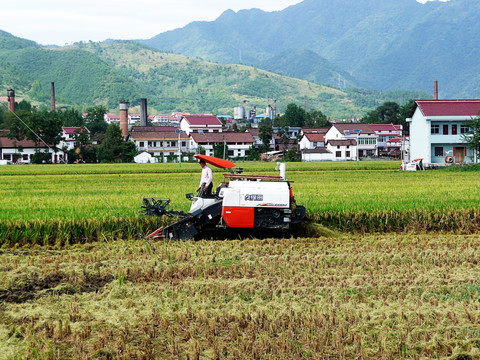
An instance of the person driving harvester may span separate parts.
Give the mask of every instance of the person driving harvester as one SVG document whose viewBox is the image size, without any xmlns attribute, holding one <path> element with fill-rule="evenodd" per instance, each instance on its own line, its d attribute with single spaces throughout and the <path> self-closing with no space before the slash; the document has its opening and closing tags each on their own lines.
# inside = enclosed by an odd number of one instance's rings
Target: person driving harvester
<svg viewBox="0 0 480 360">
<path fill-rule="evenodd" d="M 211 195 L 211 193 L 213 186 L 213 173 L 211 169 L 206 164 L 205 160 L 201 159 L 199 163 L 202 168 L 202 172 L 200 184 L 198 190 L 197 188 L 197 192 L 201 190 L 203 186 L 204 191 L 203 195 Z"/>
</svg>

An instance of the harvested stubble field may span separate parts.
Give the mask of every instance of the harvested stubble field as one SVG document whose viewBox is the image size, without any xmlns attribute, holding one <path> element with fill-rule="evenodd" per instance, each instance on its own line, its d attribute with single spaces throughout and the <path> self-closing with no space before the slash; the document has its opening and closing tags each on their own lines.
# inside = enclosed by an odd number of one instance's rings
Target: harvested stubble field
<svg viewBox="0 0 480 360">
<path fill-rule="evenodd" d="M 290 359 L 294 358 L 321 359 L 327 358 L 364 359 L 448 358 L 463 359 L 480 358 L 480 270 L 478 252 L 480 237 L 476 235 L 392 235 L 378 236 L 343 236 L 336 238 L 279 239 L 156 243 L 157 251 L 151 254 L 143 242 L 128 240 L 75 245 L 62 249 L 32 248 L 1 251 L 0 256 L 0 357 L 9 359 L 24 358 L 55 359 Z"/>
<path fill-rule="evenodd" d="M 480 359 L 480 258 L 477 254 L 479 245 L 480 180 L 477 174 L 435 171 L 409 173 L 396 171 L 398 163 L 378 162 L 359 163 L 287 164 L 287 177 L 292 180 L 297 201 L 307 207 L 309 219 L 335 230 L 330 237 L 184 242 L 156 242 L 154 251 L 134 235 L 152 230 L 155 221 L 138 217 L 142 197 L 170 198 L 175 209 L 188 210 L 189 203 L 183 196 L 198 186 L 199 169 L 197 164 L 166 164 L 82 165 L 73 167 L 82 179 L 63 166 L 0 166 L 0 274 L 0 359 L 122 359 L 133 358 L 222 359 L 361 358 L 366 359 L 437 358 Z M 271 163 L 239 164 L 249 173 L 273 173 Z M 135 228 L 131 227 L 108 207 L 102 198 L 114 206 Z M 221 172 L 215 171 L 215 182 L 221 181 Z"/>
</svg>

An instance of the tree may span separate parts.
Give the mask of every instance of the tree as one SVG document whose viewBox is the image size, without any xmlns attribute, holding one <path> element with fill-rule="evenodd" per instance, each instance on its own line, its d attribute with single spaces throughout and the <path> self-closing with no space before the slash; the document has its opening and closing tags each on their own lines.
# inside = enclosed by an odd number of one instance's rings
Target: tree
<svg viewBox="0 0 480 360">
<path fill-rule="evenodd" d="M 287 104 L 287 108 L 284 115 L 285 119 L 284 125 L 287 126 L 301 127 L 305 125 L 306 115 L 305 110 L 302 108 L 293 103 Z"/>
<path fill-rule="evenodd" d="M 228 154 L 227 145 L 222 142 L 221 143 L 217 143 L 213 144 L 213 147 L 214 157 L 221 158 L 225 157 L 224 156 L 224 154 Z"/>
<path fill-rule="evenodd" d="M 77 110 L 73 109 L 66 109 L 68 110 L 59 111 L 60 116 L 62 120 L 63 125 L 69 127 L 81 127 L 85 125 L 85 123 L 81 113 Z"/>
<path fill-rule="evenodd" d="M 328 119 L 326 115 L 325 115 L 319 110 L 311 110 L 306 114 L 306 118 L 305 125 L 309 127 L 315 127 L 313 128 L 324 127 L 329 127 L 332 125 Z"/>
<path fill-rule="evenodd" d="M 100 162 L 115 162 L 113 161 L 131 162 L 135 154 L 135 145 L 131 142 L 124 142 L 123 137 L 121 130 L 119 126 L 115 124 L 110 124 L 107 129 L 105 139 L 97 148 L 97 157 Z"/>
<path fill-rule="evenodd" d="M 98 106 L 92 107 L 87 109 L 87 113 L 85 123 L 90 131 L 92 137 L 98 134 L 102 134 L 106 133 L 108 127 L 109 127 L 104 118 L 107 112 L 107 108 L 104 106 Z"/>
<path fill-rule="evenodd" d="M 371 111 L 365 116 L 361 119 L 363 123 L 381 124 L 390 124 L 388 123 L 398 124 L 400 113 L 400 107 L 397 103 L 393 102 L 386 102 L 375 109 Z"/>
<path fill-rule="evenodd" d="M 37 111 L 34 109 L 33 113 L 26 110 L 15 111 L 15 114 L 7 113 L 7 123 L 10 130 L 9 137 L 19 140 L 27 139 L 35 142 L 37 148 L 46 144 L 54 149 L 62 139 L 62 122 L 60 116 L 56 111 L 52 112 L 45 111 Z"/>
<path fill-rule="evenodd" d="M 262 142 L 262 152 L 265 152 L 269 150 L 269 145 L 273 137 L 273 129 L 271 124 L 269 120 L 268 119 L 264 119 L 260 122 L 259 127 L 259 137 Z"/>
<path fill-rule="evenodd" d="M 407 101 L 404 105 L 400 107 L 399 114 L 399 119 L 398 124 L 402 125 L 403 126 L 404 134 L 408 135 L 409 133 L 409 123 L 405 120 L 411 116 L 411 114 L 412 110 L 415 104 L 415 100 L 411 100 Z"/>
<path fill-rule="evenodd" d="M 461 134 L 462 140 L 466 143 L 467 147 L 473 150 L 475 155 L 475 159 L 478 161 L 480 154 L 480 111 L 476 118 L 471 119 L 468 123 L 469 128 L 467 132 L 463 134 Z"/>
</svg>

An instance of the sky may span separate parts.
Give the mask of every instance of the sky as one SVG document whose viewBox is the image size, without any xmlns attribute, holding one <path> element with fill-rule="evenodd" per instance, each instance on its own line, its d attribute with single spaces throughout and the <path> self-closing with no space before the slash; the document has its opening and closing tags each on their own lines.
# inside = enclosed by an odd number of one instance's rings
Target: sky
<svg viewBox="0 0 480 360">
<path fill-rule="evenodd" d="M 65 45 L 80 41 L 92 41 L 96 42 L 108 39 L 148 39 L 160 33 L 182 27 L 193 21 L 212 21 L 219 17 L 225 10 L 231 9 L 235 11 L 243 9 L 259 8 L 265 11 L 277 11 L 301 2 L 302 0 L 138 0 L 131 1 L 123 0 L 10 0 L 3 3 L 1 7 L 0 29 L 18 37 L 34 41 L 42 45 Z M 432 0 L 417 0 L 421 2 Z"/>
</svg>

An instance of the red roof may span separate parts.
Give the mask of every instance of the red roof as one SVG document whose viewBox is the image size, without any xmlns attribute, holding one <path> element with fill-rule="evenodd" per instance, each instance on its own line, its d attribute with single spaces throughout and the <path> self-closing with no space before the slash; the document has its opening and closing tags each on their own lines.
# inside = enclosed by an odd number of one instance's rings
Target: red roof
<svg viewBox="0 0 480 360">
<path fill-rule="evenodd" d="M 340 139 L 338 140 L 328 140 L 328 144 L 334 146 L 348 146 L 353 145 L 351 146 L 356 146 L 357 144 L 356 140 L 352 139 Z"/>
<path fill-rule="evenodd" d="M 65 134 L 70 135 L 74 134 L 76 130 L 83 129 L 89 133 L 91 132 L 86 128 L 84 127 L 62 127 L 62 128 L 65 133 Z"/>
<path fill-rule="evenodd" d="M 131 130 L 129 131 L 134 132 L 175 132 L 177 128 L 178 127 L 172 126 L 132 126 Z"/>
<path fill-rule="evenodd" d="M 347 131 L 351 133 L 352 134 L 358 133 L 358 132 L 362 134 L 373 134 L 374 132 L 371 127 L 367 124 L 359 123 L 336 123 L 332 125 L 332 126 L 336 128 L 339 132 L 343 134 Z"/>
<path fill-rule="evenodd" d="M 324 142 L 325 140 L 325 134 L 323 133 L 306 133 L 304 136 L 311 142 Z"/>
<path fill-rule="evenodd" d="M 304 134 L 311 133 L 326 133 L 329 129 L 328 127 L 322 128 L 312 128 L 302 127 L 302 131 Z"/>
<path fill-rule="evenodd" d="M 5 132 L 2 131 L 0 138 L 0 148 L 17 148 L 20 146 L 24 148 L 36 148 L 37 146 L 34 141 L 29 140 L 25 139 L 24 140 L 10 139 L 7 136 L 7 135 L 9 131 L 5 131 Z M 41 141 L 38 147 L 41 148 L 45 148 L 45 146 Z"/>
<path fill-rule="evenodd" d="M 397 131 L 398 129 L 392 124 L 368 124 L 372 130 L 377 131 Z"/>
<path fill-rule="evenodd" d="M 479 115 L 480 107 L 480 100 L 417 100 L 413 109 L 412 114 L 418 107 L 424 116 L 470 116 L 474 117 Z"/>
<path fill-rule="evenodd" d="M 236 142 L 245 143 L 254 143 L 254 139 L 251 133 L 225 132 L 219 133 L 206 133 L 202 134 L 198 133 L 191 133 L 190 135 L 196 143 L 220 143 L 224 142 L 231 143 L 238 143 Z"/>
<path fill-rule="evenodd" d="M 183 117 L 190 125 L 201 126 L 222 126 L 222 123 L 216 116 L 212 115 L 188 115 Z"/>
</svg>

